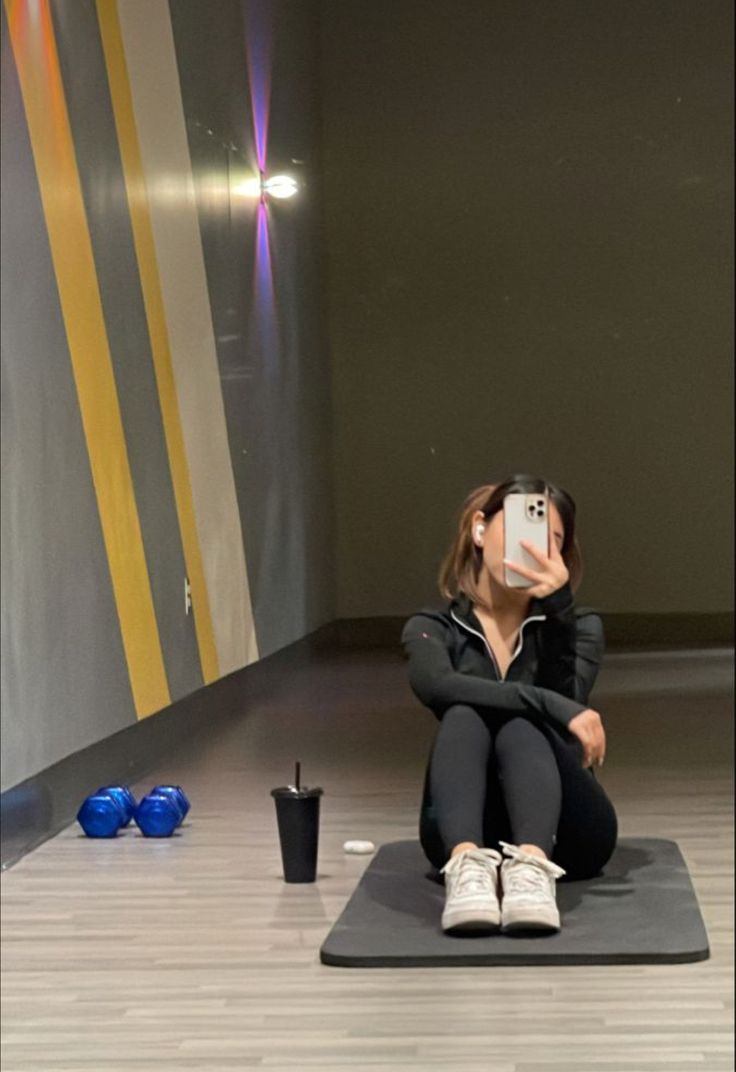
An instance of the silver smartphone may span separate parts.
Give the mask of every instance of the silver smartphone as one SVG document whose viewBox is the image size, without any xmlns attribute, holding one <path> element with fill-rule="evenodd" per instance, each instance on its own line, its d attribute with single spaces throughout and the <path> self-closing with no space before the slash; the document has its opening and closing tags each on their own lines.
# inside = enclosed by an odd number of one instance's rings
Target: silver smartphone
<svg viewBox="0 0 736 1072">
<path fill-rule="evenodd" d="M 549 496 L 545 493 L 509 493 L 504 498 L 504 557 L 520 565 L 535 570 L 539 568 L 539 564 L 532 554 L 524 549 L 520 543 L 521 539 L 527 540 L 538 548 L 544 555 L 549 556 Z M 536 583 L 511 569 L 504 563 L 505 579 L 507 586 L 523 588 L 532 586 Z"/>
</svg>

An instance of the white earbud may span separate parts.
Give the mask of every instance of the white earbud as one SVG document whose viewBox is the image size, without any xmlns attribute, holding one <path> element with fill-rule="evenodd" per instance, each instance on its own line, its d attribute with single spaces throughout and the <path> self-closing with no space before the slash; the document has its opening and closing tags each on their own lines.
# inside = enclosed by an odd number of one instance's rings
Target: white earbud
<svg viewBox="0 0 736 1072">
<path fill-rule="evenodd" d="M 484 526 L 481 525 L 476 527 L 476 539 L 480 541 L 483 539 Z"/>
</svg>

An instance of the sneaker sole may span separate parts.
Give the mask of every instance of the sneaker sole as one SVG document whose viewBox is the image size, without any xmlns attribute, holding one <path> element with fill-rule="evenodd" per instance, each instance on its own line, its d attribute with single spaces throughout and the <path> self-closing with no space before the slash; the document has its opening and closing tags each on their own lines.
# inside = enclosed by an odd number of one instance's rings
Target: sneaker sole
<svg viewBox="0 0 736 1072">
<path fill-rule="evenodd" d="M 467 909 L 457 911 L 448 916 L 442 916 L 442 928 L 445 932 L 461 930 L 478 930 L 499 931 L 501 925 L 500 912 L 492 909 L 486 911 L 477 909 Z"/>
<path fill-rule="evenodd" d="M 539 916 L 527 915 L 521 910 L 515 913 L 504 914 L 502 918 L 501 929 L 504 933 L 520 930 L 547 931 L 561 931 L 561 925 L 559 915 L 543 918 Z"/>
</svg>

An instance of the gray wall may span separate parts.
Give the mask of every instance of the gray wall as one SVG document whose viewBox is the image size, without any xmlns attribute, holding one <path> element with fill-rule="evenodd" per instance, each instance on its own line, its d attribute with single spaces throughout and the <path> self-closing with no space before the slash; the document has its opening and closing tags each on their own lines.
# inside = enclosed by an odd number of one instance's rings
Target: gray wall
<svg viewBox="0 0 736 1072">
<path fill-rule="evenodd" d="M 567 488 L 576 500 L 586 575 L 579 598 L 609 612 L 720 612 L 732 605 L 733 372 L 732 367 L 732 4 L 726 0 L 461 0 L 450 6 L 438 0 L 325 0 L 321 7 L 325 189 L 335 424 L 334 460 L 339 521 L 337 552 L 339 617 L 406 613 L 436 596 L 435 573 L 463 497 L 470 488 L 522 470 L 539 473 Z"/>
<path fill-rule="evenodd" d="M 234 609 L 247 618 L 248 648 L 231 644 L 226 673 L 278 650 L 334 618 L 333 501 L 329 458 L 331 400 L 322 284 L 318 28 L 314 3 L 219 0 L 215 6 L 193 0 L 128 0 L 120 6 L 179 403 L 194 492 L 198 467 L 222 427 L 222 466 L 208 475 L 213 501 L 228 510 L 229 531 L 237 531 L 247 571 L 246 593 L 241 578 L 233 572 Z M 153 713 L 135 704 L 19 67 L 3 10 L 2 40 L 2 790 Z M 202 670 L 192 615 L 186 615 L 183 580 L 187 570 L 175 500 L 171 444 L 166 441 L 110 79 L 94 0 L 54 0 L 46 33 L 54 36 L 81 187 L 167 684 L 173 703 L 203 686 Z M 304 185 L 295 202 L 269 209 L 272 285 L 255 279 L 256 206 L 232 194 L 233 181 L 252 173 L 255 158 L 249 71 L 259 92 L 270 85 L 267 165 L 271 173 L 289 169 Z M 167 200 L 183 196 L 183 175 L 166 174 L 149 149 L 146 159 L 145 118 L 150 142 L 170 140 L 171 124 L 180 123 L 189 183 L 194 182 L 194 210 L 185 197 L 179 215 L 192 214 L 194 227 L 180 233 Z M 219 542 L 218 522 L 195 501 L 195 522 L 216 581 L 228 572 L 233 543 Z M 151 111 L 139 110 L 156 81 L 176 102 L 151 140 Z M 173 239 L 198 255 L 176 264 L 179 279 L 166 291 L 165 262 Z M 215 392 L 192 398 L 187 365 L 201 360 Z M 181 339 L 181 325 L 194 297 L 206 314 L 196 323 L 197 339 Z M 154 51 L 150 63 L 138 47 L 131 49 L 136 33 Z M 231 641 L 225 620 L 216 642 Z M 166 85 L 166 63 L 177 85 Z M 212 617 L 219 611 L 210 587 Z M 20 20 L 33 33 L 38 22 Z"/>
</svg>

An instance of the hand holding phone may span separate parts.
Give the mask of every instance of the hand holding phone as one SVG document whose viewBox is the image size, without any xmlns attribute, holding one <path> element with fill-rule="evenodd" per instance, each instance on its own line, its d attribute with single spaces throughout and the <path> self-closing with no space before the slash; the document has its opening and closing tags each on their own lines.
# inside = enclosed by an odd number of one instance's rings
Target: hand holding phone
<svg viewBox="0 0 736 1072">
<path fill-rule="evenodd" d="M 504 561 L 506 583 L 509 587 L 524 588 L 533 598 L 542 598 L 561 588 L 569 579 L 569 572 L 556 541 L 549 539 L 548 507 L 538 502 L 546 497 L 538 495 L 511 494 L 504 498 L 504 538 L 506 551 Z M 515 500 L 534 500 L 529 506 L 512 501 L 507 508 L 508 499 Z M 531 532 L 534 538 L 522 535 L 525 531 Z M 510 551 L 518 548 L 515 556 Z"/>
<path fill-rule="evenodd" d="M 545 556 L 549 556 L 549 496 L 544 493 L 509 493 L 504 498 L 504 557 L 514 564 L 533 570 L 539 570 L 540 563 L 530 551 L 525 550 L 521 541 L 526 540 L 534 546 Z M 509 587 L 526 588 L 534 586 L 538 581 L 526 577 L 505 565 L 505 582 Z"/>
</svg>

